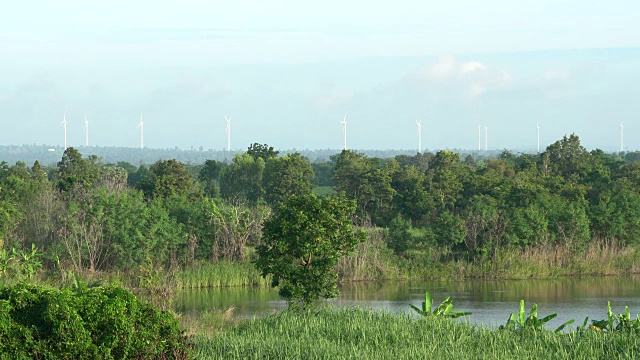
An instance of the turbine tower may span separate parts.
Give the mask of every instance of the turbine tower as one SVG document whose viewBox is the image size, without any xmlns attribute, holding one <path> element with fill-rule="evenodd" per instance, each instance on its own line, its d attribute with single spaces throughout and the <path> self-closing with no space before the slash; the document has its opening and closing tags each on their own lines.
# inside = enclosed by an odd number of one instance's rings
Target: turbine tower
<svg viewBox="0 0 640 360">
<path fill-rule="evenodd" d="M 537 153 L 540 153 L 540 127 L 538 122 L 537 125 Z"/>
<path fill-rule="evenodd" d="M 88 147 L 89 145 L 89 125 L 88 120 L 86 114 L 85 117 L 85 146 Z"/>
<path fill-rule="evenodd" d="M 138 127 L 139 129 L 140 127 L 141 143 L 141 149 L 144 149 L 144 125 L 142 113 L 141 112 L 140 121 Z"/>
<path fill-rule="evenodd" d="M 489 127 L 485 126 L 485 151 L 489 150 L 488 149 L 488 145 L 487 143 L 488 137 L 488 128 Z"/>
<path fill-rule="evenodd" d="M 420 121 L 416 121 L 417 125 L 418 146 L 418 154 L 422 153 L 421 152 L 422 147 L 421 138 L 421 132 L 422 128 L 421 123 L 421 119 Z"/>
<path fill-rule="evenodd" d="M 344 146 L 344 150 L 347 150 L 347 123 L 346 118 L 347 114 L 345 113 L 343 120 L 342 122 L 341 120 L 341 124 L 343 124 Z"/>
<path fill-rule="evenodd" d="M 482 150 L 481 149 L 481 126 L 479 122 L 478 123 L 478 151 Z"/>
<path fill-rule="evenodd" d="M 230 152 L 230 141 L 231 123 L 231 118 L 229 117 L 228 119 L 226 115 L 225 114 L 226 126 L 227 144 L 227 151 Z"/>
<path fill-rule="evenodd" d="M 63 122 L 60 124 L 63 125 L 64 133 L 64 149 L 66 152 L 67 146 L 67 128 L 66 113 L 66 109 L 63 116 Z"/>
<path fill-rule="evenodd" d="M 623 152 L 624 150 L 624 127 L 622 122 L 621 121 L 620 128 L 620 152 Z"/>
</svg>

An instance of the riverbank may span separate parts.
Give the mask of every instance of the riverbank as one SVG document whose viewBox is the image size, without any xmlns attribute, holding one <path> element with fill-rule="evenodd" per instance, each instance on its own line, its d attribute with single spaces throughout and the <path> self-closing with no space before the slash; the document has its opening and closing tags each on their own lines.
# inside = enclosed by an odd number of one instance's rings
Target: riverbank
<svg viewBox="0 0 640 360">
<path fill-rule="evenodd" d="M 402 256 L 394 254 L 383 242 L 374 238 L 359 247 L 355 254 L 340 261 L 336 267 L 340 283 L 387 280 L 410 281 L 458 281 L 468 279 L 518 280 L 525 279 L 553 279 L 578 276 L 624 276 L 640 274 L 640 252 L 636 246 L 621 246 L 614 243 L 594 241 L 585 248 L 575 248 L 565 244 L 553 244 L 516 248 L 504 248 L 490 256 L 471 258 L 457 257 L 446 249 L 434 247 Z M 128 272 L 114 271 L 76 273 L 70 270 L 41 272 L 28 281 L 56 287 L 72 285 L 79 281 L 90 283 L 114 283 L 122 285 L 137 294 L 148 292 L 165 294 L 181 290 L 234 287 L 254 287 L 271 286 L 270 278 L 263 278 L 250 259 L 246 261 L 229 261 L 223 260 L 215 262 L 201 261 L 185 267 L 163 268 L 146 263 Z M 18 278 L 0 277 L 0 283 L 9 284 L 17 282 Z"/>
<path fill-rule="evenodd" d="M 435 317 L 417 318 L 408 314 L 392 314 L 387 312 L 356 309 L 340 310 L 328 308 L 323 308 L 305 312 L 285 311 L 272 316 L 242 321 L 235 325 L 223 329 L 213 336 L 195 336 L 194 359 L 344 359 L 348 358 L 379 359 L 449 358 L 454 359 L 512 359 L 516 358 L 553 359 L 627 359 L 640 357 L 640 338 L 619 333 L 607 334 L 591 330 L 564 334 L 547 331 L 504 331 L 475 326 L 463 321 L 455 321 Z"/>
<path fill-rule="evenodd" d="M 374 238 L 359 247 L 355 254 L 340 261 L 337 266 L 340 282 L 399 280 L 427 280 L 456 281 L 468 279 L 494 279 L 498 280 L 521 279 L 551 279 L 576 276 L 626 276 L 640 273 L 640 252 L 636 247 L 620 245 L 608 242 L 593 242 L 585 248 L 580 249 L 564 244 L 552 244 L 518 248 L 504 248 L 491 256 L 471 258 L 458 258 L 445 249 L 435 247 L 403 256 L 396 255 L 382 242 Z M 270 286 L 270 279 L 264 279 L 251 262 L 235 262 L 222 261 L 215 263 L 203 262 L 175 273 L 170 282 L 175 289 L 190 289 L 243 286 Z"/>
</svg>

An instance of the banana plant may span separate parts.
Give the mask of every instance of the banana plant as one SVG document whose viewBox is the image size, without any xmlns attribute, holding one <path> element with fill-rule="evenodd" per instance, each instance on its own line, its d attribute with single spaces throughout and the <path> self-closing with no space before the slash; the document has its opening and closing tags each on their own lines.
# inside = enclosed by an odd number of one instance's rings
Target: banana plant
<svg viewBox="0 0 640 360">
<path fill-rule="evenodd" d="M 630 313 L 628 306 L 625 306 L 625 313 L 617 315 L 612 311 L 610 302 L 608 302 L 607 313 L 607 319 L 603 320 L 593 320 L 592 325 L 588 328 L 598 331 L 615 332 L 615 331 L 631 333 L 640 333 L 640 318 L 632 319 Z"/>
<path fill-rule="evenodd" d="M 534 303 L 528 315 L 526 313 L 524 300 L 521 300 L 518 314 L 512 313 L 508 319 L 505 325 L 500 326 L 500 329 L 513 330 L 513 331 L 520 330 L 532 330 L 537 331 L 544 330 L 544 327 L 547 322 L 558 316 L 555 312 L 542 318 L 538 318 L 537 309 L 537 304 Z M 560 332 L 568 325 L 574 323 L 573 318 L 558 327 L 554 332 Z"/>
<path fill-rule="evenodd" d="M 421 303 L 423 304 L 421 309 L 411 304 L 410 303 L 410 307 L 418 313 L 423 316 L 436 316 L 450 318 L 457 318 L 462 316 L 471 315 L 471 312 L 466 312 L 455 310 L 453 310 L 453 301 L 448 297 L 438 306 L 432 311 L 432 302 L 431 295 L 427 289 L 425 296 L 425 301 Z"/>
</svg>

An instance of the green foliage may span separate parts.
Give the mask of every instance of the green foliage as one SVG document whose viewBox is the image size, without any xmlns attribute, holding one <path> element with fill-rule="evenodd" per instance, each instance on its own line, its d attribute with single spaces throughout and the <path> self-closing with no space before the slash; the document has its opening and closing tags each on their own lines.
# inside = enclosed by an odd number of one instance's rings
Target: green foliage
<svg viewBox="0 0 640 360">
<path fill-rule="evenodd" d="M 220 175 L 225 164 L 214 160 L 206 160 L 200 171 L 198 175 L 198 179 L 203 186 L 203 190 L 205 195 L 212 198 L 219 196 L 219 185 Z"/>
<path fill-rule="evenodd" d="M 20 284 L 15 286 L 0 288 L 0 358 L 33 359 L 117 359 L 140 358 L 169 358 L 186 359 L 191 345 L 171 312 L 159 311 L 149 304 L 141 303 L 134 295 L 123 289 L 114 286 L 89 288 L 81 287 L 75 290 L 65 289 L 59 290 L 33 285 Z"/>
<path fill-rule="evenodd" d="M 256 265 L 262 272 L 263 276 L 272 275 L 272 286 L 278 286 L 280 295 L 290 301 L 301 300 L 305 305 L 320 297 L 332 298 L 338 295 L 337 284 L 338 275 L 334 268 L 340 258 L 353 252 L 357 244 L 365 240 L 364 232 L 353 228 L 351 216 L 355 210 L 355 202 L 343 199 L 329 197 L 318 199 L 314 194 L 304 196 L 291 196 L 264 225 L 262 243 L 257 249 Z"/>
<path fill-rule="evenodd" d="M 91 156 L 87 159 L 83 159 L 81 154 L 71 146 L 65 150 L 62 158 L 60 162 L 58 162 L 58 186 L 60 190 L 65 191 L 71 190 L 71 189 L 78 184 L 86 188 L 92 186 L 99 176 L 100 172 L 101 161 L 96 156 Z"/>
<path fill-rule="evenodd" d="M 544 327 L 546 323 L 558 316 L 555 312 L 543 318 L 538 318 L 537 313 L 537 304 L 533 305 L 528 315 L 526 316 L 524 300 L 521 300 L 518 314 L 512 313 L 506 323 L 506 324 L 499 327 L 502 329 L 517 331 L 541 331 L 545 329 Z M 573 319 L 564 323 L 557 328 L 554 332 L 561 332 L 567 325 L 571 324 L 575 321 Z"/>
<path fill-rule="evenodd" d="M 265 166 L 265 162 L 262 157 L 255 158 L 246 153 L 235 155 L 231 164 L 224 168 L 221 174 L 220 185 L 221 196 L 226 199 L 233 201 L 245 201 L 254 206 L 258 204 L 258 202 L 263 196 L 263 191 L 262 182 Z"/>
<path fill-rule="evenodd" d="M 193 193 L 196 190 L 192 179 L 185 167 L 183 163 L 177 161 L 173 159 L 167 161 L 161 160 L 151 165 L 147 174 L 136 184 L 136 188 L 142 190 L 147 198 L 165 198 L 174 195 L 185 195 Z"/>
<path fill-rule="evenodd" d="M 293 153 L 280 158 L 275 157 L 271 158 L 266 162 L 263 179 L 263 186 L 265 193 L 265 200 L 271 207 L 275 208 L 291 196 L 296 195 L 305 195 L 311 193 L 312 187 L 312 180 L 314 176 L 310 162 L 298 153 Z"/>
<path fill-rule="evenodd" d="M 276 158 L 279 152 L 275 151 L 273 147 L 266 144 L 253 143 L 249 147 L 246 153 L 254 159 L 254 160 L 261 159 L 266 163 L 270 158 Z"/>
<path fill-rule="evenodd" d="M 589 328 L 598 331 L 603 331 L 608 333 L 619 332 L 627 334 L 634 334 L 636 335 L 640 333 L 640 317 L 636 316 L 636 319 L 632 319 L 629 310 L 628 306 L 625 306 L 625 313 L 616 315 L 612 310 L 610 302 L 608 302 L 607 309 L 607 319 L 603 320 L 594 320 Z M 584 324 L 588 321 L 587 317 Z"/>
<path fill-rule="evenodd" d="M 5 249 L 0 249 L 0 279 L 5 280 L 9 279 L 13 281 L 20 281 L 33 278 L 42 268 L 41 254 L 37 249 L 35 245 L 31 243 L 31 247 L 30 251 L 17 250 L 16 248 L 12 248 L 10 252 Z"/>
<path fill-rule="evenodd" d="M 399 215 L 391 221 L 387 229 L 386 240 L 387 238 L 387 246 L 391 249 L 397 254 L 403 253 L 410 248 L 411 244 L 411 229 L 412 229 L 410 221 L 406 221 Z"/>
<path fill-rule="evenodd" d="M 457 310 L 453 310 L 453 302 L 449 296 L 438 306 L 432 311 L 432 302 L 430 294 L 427 289 L 425 296 L 425 300 L 422 304 L 421 308 L 418 308 L 411 304 L 409 306 L 419 314 L 423 316 L 435 316 L 447 318 L 456 318 L 464 316 L 471 315 L 471 312 L 465 312 Z"/>
</svg>

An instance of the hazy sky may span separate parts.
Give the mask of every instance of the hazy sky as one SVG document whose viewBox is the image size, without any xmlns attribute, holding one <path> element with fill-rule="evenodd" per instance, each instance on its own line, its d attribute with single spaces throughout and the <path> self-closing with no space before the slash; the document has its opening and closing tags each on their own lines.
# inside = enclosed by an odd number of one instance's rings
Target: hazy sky
<svg viewBox="0 0 640 360">
<path fill-rule="evenodd" d="M 574 131 L 588 148 L 619 149 L 621 121 L 625 126 L 625 148 L 640 149 L 640 28 L 637 24 L 639 1 L 482 1 L 319 1 L 309 4 L 299 1 L 102 1 L 24 1 L 5 3 L 0 16 L 0 144 L 63 144 L 62 115 L 67 110 L 69 146 L 84 144 L 84 115 L 90 119 L 90 144 L 104 146 L 139 146 L 138 124 L 141 111 L 145 120 L 145 145 L 151 147 L 200 147 L 220 149 L 226 146 L 224 114 L 232 117 L 232 148 L 241 149 L 256 141 L 282 149 L 341 148 L 342 140 L 341 118 L 348 111 L 348 147 L 364 149 L 408 149 L 417 147 L 416 120 L 423 120 L 423 148 L 477 148 L 477 122 L 488 127 L 489 149 L 534 149 L 536 144 L 536 122 L 540 122 L 542 147 Z"/>
</svg>

